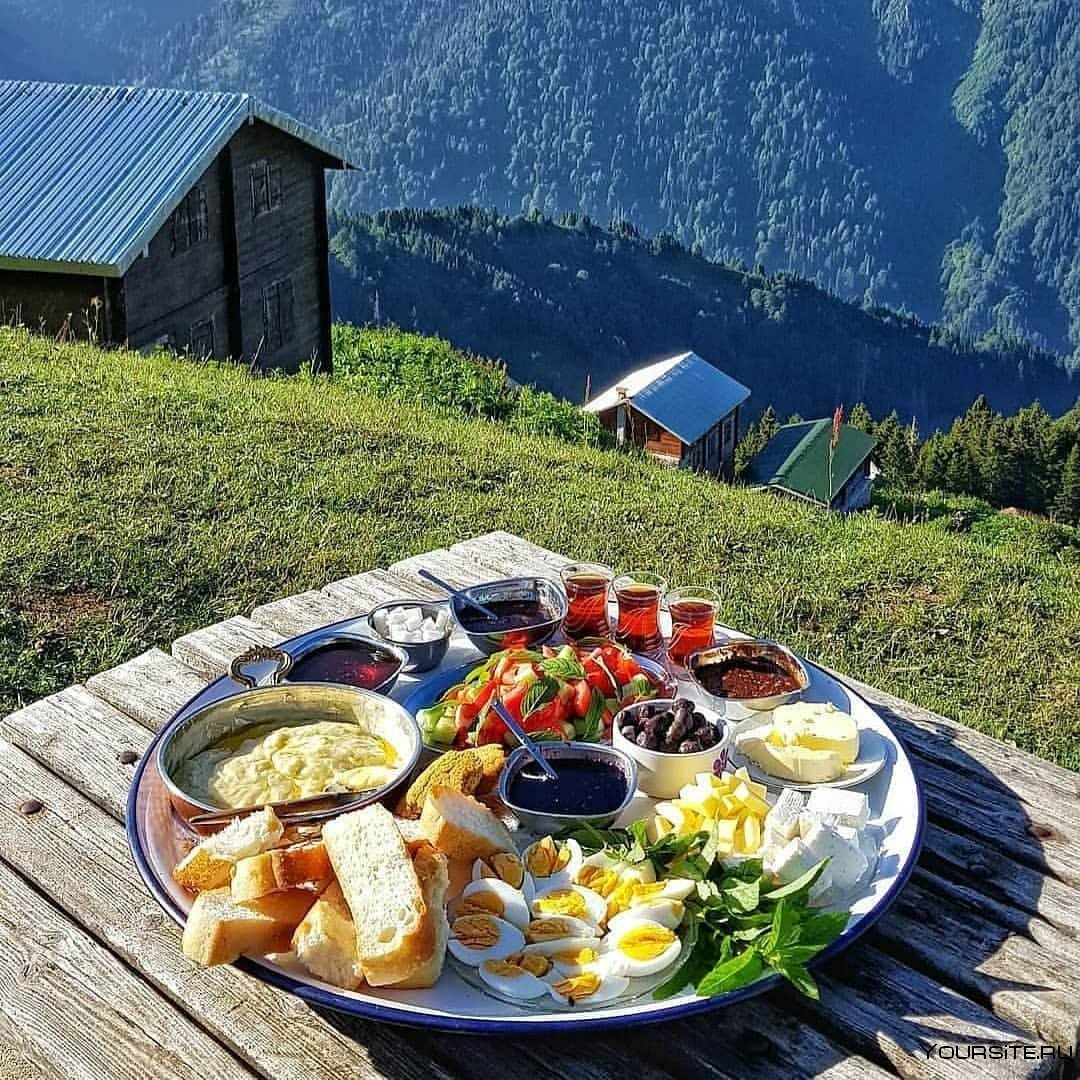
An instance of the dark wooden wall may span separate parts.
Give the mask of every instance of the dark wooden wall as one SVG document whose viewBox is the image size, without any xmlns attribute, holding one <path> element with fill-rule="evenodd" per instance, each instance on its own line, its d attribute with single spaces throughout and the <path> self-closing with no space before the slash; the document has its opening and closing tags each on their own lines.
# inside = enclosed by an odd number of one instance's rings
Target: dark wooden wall
<svg viewBox="0 0 1080 1080">
<path fill-rule="evenodd" d="M 141 348 L 158 343 L 182 352 L 189 351 L 222 359 L 235 354 L 239 343 L 230 340 L 228 311 L 229 283 L 227 272 L 227 252 L 231 245 L 224 208 L 224 165 L 220 155 L 196 184 L 192 192 L 202 189 L 206 199 L 206 238 L 189 245 L 174 234 L 174 222 L 171 218 L 149 242 L 149 255 L 137 258 L 124 277 L 124 303 L 127 340 L 132 347 Z M 207 320 L 212 320 L 213 350 L 205 349 Z"/>
<path fill-rule="evenodd" d="M 315 357 L 322 363 L 329 364 L 329 325 L 327 251 L 325 216 L 324 159 L 276 129 L 257 122 L 240 130 L 230 143 L 240 299 L 240 321 L 244 358 L 258 357 L 258 366 L 294 370 Z M 291 294 L 291 323 L 289 339 L 279 344 L 268 341 L 264 332 L 265 290 L 276 283 L 292 285 L 278 290 Z M 268 212 L 253 214 L 251 189 L 253 168 L 258 178 L 263 161 L 276 171 L 275 190 L 280 190 L 280 205 Z"/>
</svg>

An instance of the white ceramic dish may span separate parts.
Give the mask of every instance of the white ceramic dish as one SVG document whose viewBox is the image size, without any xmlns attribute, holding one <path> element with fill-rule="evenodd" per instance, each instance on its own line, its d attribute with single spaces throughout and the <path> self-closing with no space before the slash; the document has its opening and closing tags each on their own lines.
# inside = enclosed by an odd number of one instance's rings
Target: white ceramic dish
<svg viewBox="0 0 1080 1080">
<path fill-rule="evenodd" d="M 427 990 L 397 991 L 386 989 L 340 990 L 312 977 L 289 955 L 241 960 L 240 967 L 256 977 L 290 991 L 312 1004 L 368 1018 L 462 1032 L 526 1034 L 530 1032 L 583 1031 L 676 1019 L 740 1001 L 777 986 L 780 976 L 772 976 L 736 992 L 705 999 L 688 990 L 666 1001 L 642 999 L 612 1003 L 573 1013 L 558 1009 L 523 1008 L 494 997 L 463 980 L 449 964 L 435 987 Z M 924 818 L 921 791 L 906 752 L 882 719 L 862 700 L 820 669 L 808 664 L 811 674 L 810 698 L 832 701 L 851 712 L 862 729 L 876 733 L 888 747 L 888 757 L 879 772 L 862 786 L 871 805 L 871 822 L 881 827 L 885 836 L 873 877 L 847 901 L 852 915 L 844 934 L 822 954 L 822 960 L 848 947 L 880 917 L 910 876 L 921 846 Z M 143 757 L 133 782 L 128 806 L 127 829 L 134 860 L 150 891 L 172 918 L 183 923 L 192 898 L 174 883 L 170 872 L 184 849 L 185 831 L 168 801 L 168 794 L 154 768 L 154 745 Z M 441 670 L 475 659 L 476 655 L 456 629 Z M 622 824 L 641 818 L 651 809 L 654 801 L 639 791 L 622 817 Z M 216 682 L 190 702 L 177 718 L 230 691 Z M 403 675 L 391 695 L 400 701 L 408 697 L 422 680 Z M 299 644 L 318 634 L 363 626 L 359 618 L 301 636 L 290 644 Z"/>
</svg>

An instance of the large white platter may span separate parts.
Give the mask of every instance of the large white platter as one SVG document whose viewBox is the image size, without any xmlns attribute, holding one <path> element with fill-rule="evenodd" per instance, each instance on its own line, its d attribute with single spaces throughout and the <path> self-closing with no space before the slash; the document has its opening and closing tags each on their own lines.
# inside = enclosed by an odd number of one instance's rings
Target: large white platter
<svg viewBox="0 0 1080 1080">
<path fill-rule="evenodd" d="M 734 1003 L 775 987 L 780 976 L 771 976 L 740 990 L 705 1000 L 691 991 L 662 1002 L 640 1000 L 585 1010 L 570 1015 L 564 1010 L 522 1009 L 472 988 L 448 966 L 436 986 L 427 990 L 404 991 L 369 989 L 347 992 L 311 977 L 287 956 L 276 959 L 244 958 L 239 965 L 254 976 L 287 989 L 312 1004 L 370 1018 L 455 1031 L 520 1033 L 539 1030 L 585 1030 L 673 1019 Z M 808 700 L 830 701 L 851 713 L 859 725 L 877 734 L 885 745 L 888 759 L 879 773 L 859 788 L 869 796 L 872 823 L 881 826 L 886 836 L 873 878 L 862 891 L 848 899 L 852 916 L 844 933 L 815 963 L 848 947 L 884 913 L 910 875 L 921 847 L 924 815 L 922 794 L 907 754 L 891 730 L 865 701 L 815 665 L 807 664 L 812 677 Z M 150 891 L 169 915 L 183 924 L 192 898 L 172 881 L 171 870 L 184 851 L 185 828 L 174 813 L 154 765 L 157 744 L 164 730 L 143 756 L 129 796 L 127 831 L 133 858 Z M 415 677 L 403 676 L 390 696 L 403 701 L 413 695 L 424 681 L 461 664 L 481 659 L 461 632 L 456 632 L 440 670 Z M 205 704 L 237 691 L 227 679 L 219 679 L 186 705 L 172 723 Z M 364 618 L 346 621 L 290 640 L 284 647 L 299 645 L 334 631 L 367 629 Z M 639 793 L 626 814 L 627 822 L 647 813 L 653 801 Z"/>
</svg>

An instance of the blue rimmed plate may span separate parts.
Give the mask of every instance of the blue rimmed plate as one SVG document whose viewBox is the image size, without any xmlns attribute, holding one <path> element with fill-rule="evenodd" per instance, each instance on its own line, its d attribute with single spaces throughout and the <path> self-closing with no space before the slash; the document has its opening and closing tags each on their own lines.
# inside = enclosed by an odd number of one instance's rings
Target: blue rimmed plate
<svg viewBox="0 0 1080 1080">
<path fill-rule="evenodd" d="M 560 1009 L 523 1008 L 496 998 L 465 981 L 449 964 L 435 987 L 425 990 L 364 989 L 348 992 L 317 980 L 287 955 L 270 958 L 244 958 L 238 965 L 249 974 L 296 994 L 309 1003 L 366 1018 L 459 1032 L 524 1034 L 539 1031 L 583 1031 L 672 1020 L 735 1003 L 775 987 L 780 976 L 771 976 L 735 992 L 704 1000 L 690 991 L 664 1001 L 633 999 L 570 1014 Z M 866 702 L 822 670 L 809 664 L 813 681 L 807 697 L 831 701 L 851 712 L 860 726 L 872 730 L 889 744 L 889 762 L 863 788 L 871 803 L 871 822 L 882 828 L 884 839 L 874 876 L 849 900 L 852 916 L 843 935 L 820 956 L 822 961 L 848 947 L 882 916 L 912 873 L 922 842 L 924 815 L 922 795 L 908 756 L 894 734 Z M 126 828 L 134 861 L 148 888 L 167 913 L 182 924 L 193 898 L 173 882 L 171 872 L 192 837 L 172 810 L 167 793 L 154 765 L 159 734 L 140 762 L 130 791 Z M 447 668 L 422 681 L 424 694 L 441 693 L 458 678 L 464 654 L 451 649 Z M 212 684 L 178 714 L 178 719 L 209 697 L 226 693 L 226 688 Z M 628 810 L 626 820 L 637 819 L 649 811 L 652 801 L 640 794 Z M 391 696 L 407 702 L 422 682 L 412 678 L 396 688 Z M 337 624 L 320 632 L 329 632 L 350 624 Z"/>
</svg>

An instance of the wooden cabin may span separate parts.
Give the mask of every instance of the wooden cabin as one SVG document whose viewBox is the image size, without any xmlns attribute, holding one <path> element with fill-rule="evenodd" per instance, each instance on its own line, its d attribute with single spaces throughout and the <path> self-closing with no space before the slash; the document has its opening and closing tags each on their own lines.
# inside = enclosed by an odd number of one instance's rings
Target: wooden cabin
<svg viewBox="0 0 1080 1080">
<path fill-rule="evenodd" d="M 835 446 L 830 449 L 833 438 L 833 420 L 829 418 L 783 425 L 751 462 L 745 477 L 752 486 L 815 503 L 834 511 L 847 512 L 863 508 L 870 503 L 872 491 L 872 466 L 870 457 L 877 441 L 865 432 L 846 424 L 841 425 Z"/>
<path fill-rule="evenodd" d="M 330 294 L 324 170 L 350 167 L 341 148 L 289 117 L 243 94 L 0 81 L 0 317 L 55 335 L 69 335 L 143 348 L 160 345 L 199 357 L 242 360 L 260 368 L 294 370 L 310 361 L 323 370 L 330 366 Z"/>
<path fill-rule="evenodd" d="M 597 415 L 602 425 L 616 437 L 617 444 L 638 446 L 660 461 L 726 478 L 733 475 L 735 447 L 739 438 L 739 411 L 750 395 L 750 390 L 694 353 L 684 352 L 631 372 L 582 407 L 584 411 Z"/>
</svg>

